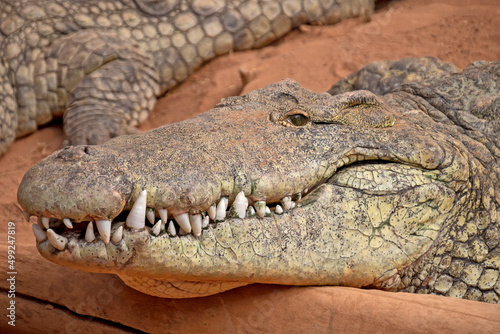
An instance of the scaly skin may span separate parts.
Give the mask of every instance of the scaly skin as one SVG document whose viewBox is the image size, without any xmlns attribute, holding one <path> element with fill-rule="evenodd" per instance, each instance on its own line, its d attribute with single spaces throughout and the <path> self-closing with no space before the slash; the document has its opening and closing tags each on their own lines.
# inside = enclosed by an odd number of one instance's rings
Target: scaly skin
<svg viewBox="0 0 500 334">
<path fill-rule="evenodd" d="M 142 292 L 161 297 L 191 297 L 207 295 L 250 283 L 267 283 L 297 285 L 339 285 L 436 294 L 498 303 L 500 290 L 499 270 L 500 262 L 500 164 L 498 108 L 500 87 L 500 62 L 476 62 L 460 73 L 443 75 L 391 88 L 392 92 L 380 97 L 363 90 L 334 95 L 314 93 L 289 80 L 237 97 L 226 98 L 212 110 L 186 121 L 168 125 L 142 134 L 116 138 L 103 145 L 66 148 L 41 161 L 24 176 L 18 192 L 18 202 L 31 215 L 49 218 L 34 226 L 39 252 L 50 261 L 86 271 L 116 273 L 130 286 Z M 157 223 L 144 226 L 145 206 L 139 214 L 138 225 L 130 224 L 132 212 L 124 222 L 128 211 L 135 212 L 142 200 L 159 215 L 165 207 L 170 218 L 191 213 L 193 233 L 184 233 L 174 224 L 176 236 L 172 236 Z M 195 237 L 196 216 L 210 214 L 211 203 L 241 202 L 240 191 L 257 209 L 266 202 L 272 211 L 265 216 L 259 211 L 238 217 L 235 203 L 227 215 L 216 218 Z M 112 239 L 108 244 L 101 229 L 97 237 L 84 229 L 93 223 L 77 223 L 92 220 L 114 220 L 111 229 Z M 431 59 L 409 59 L 402 61 L 414 64 L 439 61 Z M 68 218 L 75 224 L 72 229 L 64 228 L 61 218 Z M 295 207 L 290 207 L 289 197 L 295 201 Z M 283 214 L 277 205 L 282 200 Z"/>
<path fill-rule="evenodd" d="M 101 143 L 115 136 L 136 132 L 135 127 L 148 116 L 158 97 L 185 79 L 193 70 L 214 57 L 231 51 L 262 47 L 279 38 L 302 23 L 331 24 L 352 16 L 373 10 L 373 0 L 323 1 L 290 0 L 286 1 L 244 1 L 126 0 L 114 1 L 92 0 L 87 1 L 53 0 L 32 1 L 28 0 L 3 0 L 0 5 L 0 156 L 5 152 L 15 138 L 29 134 L 55 117 L 64 116 L 65 143 L 69 145 Z"/>
<path fill-rule="evenodd" d="M 459 73 L 460 71 L 455 65 L 438 59 L 433 57 L 425 57 L 423 58 L 405 58 L 397 60 L 380 61 L 371 63 L 367 65 L 360 70 L 351 74 L 333 85 L 328 92 L 333 95 L 339 94 L 355 90 L 368 90 L 378 95 L 384 95 L 394 91 L 402 85 L 412 82 L 424 80 L 430 78 L 436 78 L 448 75 L 452 73 Z"/>
</svg>

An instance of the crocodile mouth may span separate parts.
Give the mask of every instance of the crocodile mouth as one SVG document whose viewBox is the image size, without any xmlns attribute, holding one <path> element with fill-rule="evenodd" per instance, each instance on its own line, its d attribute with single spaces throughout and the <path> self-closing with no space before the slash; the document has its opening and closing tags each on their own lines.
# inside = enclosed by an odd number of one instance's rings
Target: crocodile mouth
<svg viewBox="0 0 500 334">
<path fill-rule="evenodd" d="M 167 298 L 184 298 L 205 296 L 252 283 L 296 285 L 341 285 L 361 287 L 387 281 L 394 275 L 394 268 L 411 266 L 430 246 L 438 236 L 441 227 L 456 198 L 456 190 L 442 177 L 447 165 L 424 166 L 379 148 L 371 149 L 357 147 L 323 167 L 319 181 L 301 185 L 301 191 L 262 199 L 237 189 L 234 193 L 226 193 L 209 206 L 181 211 L 155 205 L 148 195 L 148 187 L 126 201 L 121 212 L 108 221 L 95 218 L 38 217 L 38 223 L 33 225 L 38 250 L 43 257 L 58 264 L 89 272 L 117 274 L 128 286 L 147 294 Z M 374 268 L 372 261 L 380 264 Z"/>
<path fill-rule="evenodd" d="M 124 239 L 124 234 L 141 232 L 151 238 L 181 238 L 185 237 L 198 238 L 208 229 L 216 229 L 220 223 L 234 219 L 260 218 L 285 216 L 296 209 L 310 204 L 312 195 L 323 184 L 352 188 L 370 195 L 381 195 L 398 193 L 410 188 L 434 182 L 432 172 L 420 166 L 414 166 L 397 158 L 391 154 L 384 153 L 358 154 L 359 150 L 354 149 L 343 158 L 338 160 L 320 182 L 299 192 L 285 196 L 278 200 L 259 200 L 240 192 L 235 196 L 223 196 L 205 210 L 192 210 L 176 215 L 172 214 L 168 208 L 149 206 L 147 202 L 147 190 L 143 190 L 135 201 L 130 210 L 124 210 L 111 220 L 94 218 L 89 216 L 78 222 L 68 218 L 38 216 L 38 223 L 32 226 L 38 245 L 47 242 L 53 246 L 52 252 L 64 251 L 67 247 L 71 251 L 77 241 L 80 247 L 94 243 L 102 243 L 106 246 L 111 245 L 120 245 Z M 28 221 L 31 214 L 25 212 Z"/>
</svg>

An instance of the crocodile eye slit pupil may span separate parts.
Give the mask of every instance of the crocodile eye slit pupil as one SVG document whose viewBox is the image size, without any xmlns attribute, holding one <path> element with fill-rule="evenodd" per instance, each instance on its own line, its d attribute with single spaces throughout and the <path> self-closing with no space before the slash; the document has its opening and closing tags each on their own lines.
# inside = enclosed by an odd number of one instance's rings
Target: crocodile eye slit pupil
<svg viewBox="0 0 500 334">
<path fill-rule="evenodd" d="M 309 119 L 305 116 L 301 114 L 295 114 L 293 115 L 289 115 L 288 118 L 293 125 L 296 126 L 303 126 L 307 124 L 308 120 Z"/>
</svg>

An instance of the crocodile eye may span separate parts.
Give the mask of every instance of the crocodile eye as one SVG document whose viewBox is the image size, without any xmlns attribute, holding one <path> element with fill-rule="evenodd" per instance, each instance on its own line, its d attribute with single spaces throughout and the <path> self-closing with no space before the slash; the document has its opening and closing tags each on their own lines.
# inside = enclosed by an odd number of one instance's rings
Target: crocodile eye
<svg viewBox="0 0 500 334">
<path fill-rule="evenodd" d="M 309 120 L 310 119 L 306 116 L 302 114 L 294 114 L 288 116 L 289 121 L 295 126 L 303 126 L 307 124 Z"/>
</svg>

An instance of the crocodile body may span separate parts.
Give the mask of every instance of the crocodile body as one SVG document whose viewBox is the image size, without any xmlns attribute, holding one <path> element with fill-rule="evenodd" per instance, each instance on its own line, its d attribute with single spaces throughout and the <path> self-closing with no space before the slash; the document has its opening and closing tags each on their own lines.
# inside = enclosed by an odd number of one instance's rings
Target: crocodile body
<svg viewBox="0 0 500 334">
<path fill-rule="evenodd" d="M 277 1 L 239 1 L 127 0 L 113 1 L 91 0 L 87 1 L 55 0 L 32 1 L 2 0 L 0 7 L 0 156 L 5 152 L 15 138 L 29 134 L 56 117 L 63 116 L 66 145 L 101 143 L 112 137 L 135 132 L 135 127 L 148 116 L 158 97 L 185 79 L 193 70 L 214 57 L 231 51 L 262 47 L 277 39 L 302 23 L 331 24 L 360 13 L 373 11 L 373 0 L 331 1 L 309 1 L 299 0 Z"/>
<path fill-rule="evenodd" d="M 214 109 L 182 122 L 171 124 L 142 134 L 119 137 L 101 145 L 68 147 L 53 154 L 26 172 L 18 191 L 18 201 L 27 214 L 39 216 L 39 223 L 33 225 L 39 252 L 50 261 L 82 270 L 117 274 L 129 286 L 148 294 L 164 297 L 197 297 L 252 283 L 300 285 L 338 285 L 435 294 L 498 303 L 500 292 L 499 268 L 500 264 L 500 126 L 499 122 L 500 62 L 475 62 L 458 74 L 456 67 L 431 58 L 402 60 L 399 64 L 430 69 L 415 80 L 415 70 L 405 68 L 404 75 L 387 61 L 373 66 L 394 72 L 388 76 L 408 77 L 394 82 L 383 97 L 366 90 L 349 91 L 344 80 L 333 87 L 347 92 L 336 95 L 308 91 L 290 79 L 241 96 L 224 99 Z M 366 68 L 345 79 L 375 89 L 388 77 L 372 70 L 366 85 Z"/>
</svg>

